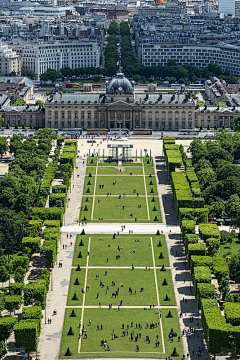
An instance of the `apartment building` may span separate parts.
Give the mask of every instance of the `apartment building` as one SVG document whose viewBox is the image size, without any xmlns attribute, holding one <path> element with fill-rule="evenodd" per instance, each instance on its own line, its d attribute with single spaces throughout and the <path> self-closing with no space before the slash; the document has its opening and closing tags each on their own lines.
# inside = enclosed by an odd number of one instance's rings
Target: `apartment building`
<svg viewBox="0 0 240 360">
<path fill-rule="evenodd" d="M 14 51 L 6 44 L 5 44 L 0 41 L 0 74 L 6 76 L 10 74 L 11 72 L 15 72 L 17 75 L 20 74 L 21 68 L 21 60 L 19 55 Z"/>
<path fill-rule="evenodd" d="M 100 61 L 100 48 L 97 42 L 90 41 L 84 40 L 65 42 L 47 42 L 28 44 L 22 46 L 21 50 L 22 68 L 25 70 L 31 70 L 35 74 L 37 78 L 49 68 L 59 71 L 62 67 L 70 67 L 71 69 L 83 67 L 99 67 Z"/>
</svg>

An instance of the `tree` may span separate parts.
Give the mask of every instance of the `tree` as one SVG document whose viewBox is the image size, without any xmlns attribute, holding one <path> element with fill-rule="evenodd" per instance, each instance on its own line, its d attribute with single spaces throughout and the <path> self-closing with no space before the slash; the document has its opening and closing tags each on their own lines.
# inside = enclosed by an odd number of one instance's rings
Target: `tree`
<svg viewBox="0 0 240 360">
<path fill-rule="evenodd" d="M 60 77 L 60 74 L 54 69 L 48 69 L 47 72 L 41 74 L 40 76 L 40 80 L 42 81 L 46 81 L 51 80 L 53 82 Z"/>
<path fill-rule="evenodd" d="M 14 106 L 26 106 L 26 101 L 24 99 L 20 98 L 19 97 L 13 105 Z"/>
<path fill-rule="evenodd" d="M 2 283 L 7 281 L 9 277 L 9 273 L 6 267 L 2 265 L 1 267 L 0 265 L 0 282 L 2 282 Z"/>
<path fill-rule="evenodd" d="M 45 108 L 44 102 L 41 100 L 36 100 L 35 105 L 39 105 L 43 108 Z"/>
<path fill-rule="evenodd" d="M 0 127 L 1 127 L 5 120 L 0 114 Z"/>
<path fill-rule="evenodd" d="M 240 131 L 240 116 L 238 115 L 234 115 L 233 122 L 233 127 L 235 131 Z"/>
<path fill-rule="evenodd" d="M 0 341 L 0 358 L 2 359 L 7 352 L 6 345 L 4 341 Z"/>
<path fill-rule="evenodd" d="M 15 157 L 17 151 L 21 146 L 22 148 L 22 140 L 20 136 L 16 134 L 12 134 L 14 135 L 10 138 L 10 153 L 13 153 Z"/>
<path fill-rule="evenodd" d="M 10 72 L 9 75 L 10 77 L 15 76 L 17 76 L 16 72 L 14 71 Z"/>
<path fill-rule="evenodd" d="M 3 156 L 7 151 L 8 149 L 8 145 L 6 137 L 0 137 L 0 148 L 1 160 Z"/>
<path fill-rule="evenodd" d="M 218 107 L 227 107 L 226 103 L 224 102 L 219 101 L 217 104 Z"/>
</svg>

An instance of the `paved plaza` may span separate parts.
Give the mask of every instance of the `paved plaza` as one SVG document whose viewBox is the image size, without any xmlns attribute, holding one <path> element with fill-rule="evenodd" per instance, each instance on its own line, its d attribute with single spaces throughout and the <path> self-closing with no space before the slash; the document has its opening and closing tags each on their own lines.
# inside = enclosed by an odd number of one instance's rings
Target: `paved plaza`
<svg viewBox="0 0 240 360">
<path fill-rule="evenodd" d="M 74 252 L 77 235 L 84 229 L 86 234 L 111 234 L 119 232 L 120 236 L 130 234 L 156 234 L 157 230 L 165 236 L 168 255 L 169 267 L 173 281 L 176 304 L 167 307 L 178 312 L 181 333 L 190 326 L 196 329 L 195 335 L 190 336 L 182 335 L 183 353 L 179 356 L 190 354 L 190 358 L 194 358 L 191 353 L 199 347 L 203 347 L 202 358 L 207 360 L 208 356 L 204 343 L 201 323 L 191 281 L 190 273 L 186 259 L 172 197 L 171 187 L 162 156 L 162 141 L 154 139 L 129 139 L 128 143 L 133 144 L 133 148 L 139 152 L 145 148 L 151 150 L 154 161 L 154 166 L 162 218 L 162 223 L 131 223 L 103 222 L 99 223 L 91 222 L 83 225 L 79 220 L 79 214 L 83 192 L 88 151 L 107 149 L 107 142 L 98 138 L 92 147 L 85 138 L 78 141 L 79 156 L 77 160 L 68 197 L 68 203 L 64 219 L 64 225 L 61 229 L 61 238 L 57 258 L 57 262 L 61 261 L 63 265 L 60 269 L 57 265 L 52 271 L 52 291 L 48 291 L 46 312 L 42 327 L 38 351 L 38 357 L 42 360 L 54 360 L 59 358 L 65 311 L 68 307 L 67 303 L 71 272 L 73 265 Z M 94 311 L 99 305 L 84 303 L 85 311 Z M 91 264 L 87 263 L 84 270 L 92 271 Z M 187 148 L 189 141 L 183 141 L 183 145 Z M 103 304 L 102 308 L 107 310 L 109 305 Z M 128 305 L 123 305 L 121 310 L 128 309 Z M 156 306 L 162 306 L 157 298 Z M 53 316 L 53 310 L 57 310 L 57 315 Z M 51 325 L 46 322 L 51 317 Z M 157 270 L 154 263 L 152 271 Z M 137 309 L 142 304 L 133 306 Z M 190 317 L 194 318 L 190 324 Z M 76 307 L 83 309 L 82 305 Z M 165 346 L 163 340 L 161 346 Z M 121 228 L 125 224 L 125 229 Z M 116 309 L 118 305 L 113 305 Z"/>
</svg>

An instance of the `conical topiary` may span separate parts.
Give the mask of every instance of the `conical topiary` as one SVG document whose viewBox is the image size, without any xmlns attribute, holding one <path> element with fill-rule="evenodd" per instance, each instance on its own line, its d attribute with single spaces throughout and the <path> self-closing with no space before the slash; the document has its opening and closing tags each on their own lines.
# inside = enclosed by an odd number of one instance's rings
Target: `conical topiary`
<svg viewBox="0 0 240 360">
<path fill-rule="evenodd" d="M 147 164 L 150 164 L 149 158 L 147 161 Z"/>
<path fill-rule="evenodd" d="M 151 202 L 155 202 L 156 201 L 154 196 L 153 195 Z"/>
<path fill-rule="evenodd" d="M 86 217 L 84 215 L 83 221 L 87 221 Z M 82 233 L 81 232 L 81 234 L 82 234 Z"/>
<path fill-rule="evenodd" d="M 85 235 L 85 231 L 86 230 L 82 229 L 81 235 Z"/>
<path fill-rule="evenodd" d="M 70 317 L 76 317 L 76 313 L 75 313 L 74 309 L 73 309 L 70 315 Z"/>
<path fill-rule="evenodd" d="M 74 335 L 74 333 L 71 326 L 70 326 L 69 330 L 67 334 L 68 335 Z"/>
<path fill-rule="evenodd" d="M 159 239 L 158 247 L 162 247 L 162 244 L 160 240 Z"/>
<path fill-rule="evenodd" d="M 171 355 L 172 356 L 178 356 L 180 354 L 178 354 L 175 346 L 173 352 Z"/>
<path fill-rule="evenodd" d="M 91 181 L 89 180 L 87 184 L 87 185 L 91 185 Z"/>
<path fill-rule="evenodd" d="M 91 159 L 90 163 L 93 164 L 93 159 Z"/>
<path fill-rule="evenodd" d="M 74 285 L 80 285 L 78 278 L 77 277 L 74 283 Z"/>
<path fill-rule="evenodd" d="M 90 189 L 88 187 L 86 193 L 90 193 Z"/>
<path fill-rule="evenodd" d="M 71 356 L 72 354 L 69 348 L 70 347 L 68 347 L 66 352 L 64 356 Z"/>
<path fill-rule="evenodd" d="M 170 310 L 169 311 L 167 315 L 168 318 L 172 318 L 173 316 Z"/>
<path fill-rule="evenodd" d="M 166 293 L 166 296 L 164 300 L 165 301 L 170 301 L 170 299 Z"/>
<path fill-rule="evenodd" d="M 163 285 L 168 285 L 168 283 L 165 277 L 164 280 L 162 284 Z"/>
<path fill-rule="evenodd" d="M 157 215 L 156 217 L 155 215 L 154 221 L 158 221 Z"/>
<path fill-rule="evenodd" d="M 93 174 L 89 173 L 88 177 L 92 177 L 92 175 Z"/>
<path fill-rule="evenodd" d="M 85 200 L 85 202 L 89 202 L 88 196 Z"/>
<path fill-rule="evenodd" d="M 81 270 L 79 263 L 76 269 L 76 271 L 81 271 Z"/>
<path fill-rule="evenodd" d="M 87 205 L 85 205 L 84 210 L 84 211 L 88 211 L 88 209 Z"/>
<path fill-rule="evenodd" d="M 74 295 L 72 298 L 72 300 L 78 300 L 78 298 L 75 292 Z"/>
<path fill-rule="evenodd" d="M 157 229 L 156 235 L 160 235 L 160 231 L 158 230 Z"/>
<path fill-rule="evenodd" d="M 154 206 L 153 211 L 157 211 L 156 206 Z"/>
<path fill-rule="evenodd" d="M 82 255 L 81 250 L 78 255 L 78 258 L 82 258 Z"/>
<path fill-rule="evenodd" d="M 84 245 L 82 238 L 79 244 L 79 246 L 84 246 Z"/>
<path fill-rule="evenodd" d="M 150 193 L 154 193 L 154 191 L 152 187 Z"/>
<path fill-rule="evenodd" d="M 149 183 L 149 185 L 153 185 L 152 179 Z"/>
<path fill-rule="evenodd" d="M 163 253 L 161 252 L 159 256 L 159 259 L 164 259 Z"/>
<path fill-rule="evenodd" d="M 150 173 L 149 177 L 151 178 L 152 176 Z"/>
<path fill-rule="evenodd" d="M 164 264 L 163 264 L 160 270 L 161 271 L 165 271 L 165 267 Z"/>
</svg>

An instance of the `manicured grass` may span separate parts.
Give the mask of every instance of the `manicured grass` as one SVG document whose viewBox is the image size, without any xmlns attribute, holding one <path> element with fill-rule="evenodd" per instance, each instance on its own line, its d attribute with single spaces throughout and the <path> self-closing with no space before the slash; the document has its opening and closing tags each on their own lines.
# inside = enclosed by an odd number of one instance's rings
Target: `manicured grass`
<svg viewBox="0 0 240 360">
<path fill-rule="evenodd" d="M 93 197 L 91 196 L 84 196 L 82 197 L 81 208 L 82 210 L 80 211 L 79 220 L 80 222 L 91 221 L 92 205 L 93 201 Z M 86 205 L 88 210 L 84 210 L 85 208 Z"/>
<path fill-rule="evenodd" d="M 96 166 L 87 166 L 86 171 L 86 175 L 90 174 L 91 173 L 93 175 L 97 174 L 96 173 Z"/>
<path fill-rule="evenodd" d="M 144 169 L 145 175 L 154 175 L 155 174 L 154 169 L 153 167 L 149 166 L 145 166 Z"/>
<path fill-rule="evenodd" d="M 143 177 L 139 176 L 122 176 L 120 177 L 116 175 L 116 177 L 100 176 L 97 177 L 96 190 L 96 195 L 105 195 L 108 193 L 112 193 L 112 195 L 124 195 L 122 194 L 130 195 L 134 195 L 138 193 L 140 194 L 138 195 L 145 195 L 145 191 Z M 104 188 L 100 188 L 101 185 L 104 185 Z M 113 184 L 116 180 L 116 184 L 113 185 Z M 135 194 L 134 192 L 135 189 Z"/>
<path fill-rule="evenodd" d="M 157 235 L 153 236 L 153 243 L 155 262 L 155 266 L 158 267 L 162 267 L 163 263 L 165 267 L 169 267 L 169 262 L 165 237 L 164 235 L 160 235 L 156 236 Z M 163 259 L 159 259 L 159 257 L 161 254 L 162 252 Z M 161 243 L 159 244 L 159 241 Z"/>
<path fill-rule="evenodd" d="M 71 275 L 69 289 L 67 303 L 68 306 L 77 306 L 82 305 L 83 299 L 83 294 L 81 290 L 84 289 L 85 273 L 85 269 L 81 269 L 81 271 L 76 271 L 76 268 L 74 268 L 73 270 L 72 268 Z M 78 299 L 73 300 L 74 294 L 76 294 L 77 298 Z M 78 279 L 79 285 L 75 284 L 76 279 Z"/>
<path fill-rule="evenodd" d="M 146 182 L 147 194 L 150 195 L 156 195 L 158 194 L 157 189 L 156 183 L 155 176 L 150 177 L 146 177 Z"/>
<path fill-rule="evenodd" d="M 76 239 L 75 248 L 73 259 L 73 266 L 78 266 L 76 265 L 84 266 L 86 265 L 87 249 L 88 249 L 89 235 L 82 235 L 78 234 Z M 82 239 L 84 246 L 80 246 L 81 239 Z M 78 258 L 80 251 L 82 255 L 82 258 Z"/>
<path fill-rule="evenodd" d="M 119 200 L 118 197 L 98 197 L 96 196 L 94 208 L 93 221 L 98 221 L 99 217 L 104 222 L 135 222 L 135 218 L 137 218 L 137 222 L 149 222 L 147 213 L 146 198 L 144 197 L 122 197 Z M 141 204 L 141 208 L 137 207 Z M 131 218 L 130 214 L 134 214 Z M 100 202 L 97 202 L 99 198 Z M 91 216 L 90 213 L 87 215 Z M 125 207 L 123 210 L 123 205 Z"/>
<path fill-rule="evenodd" d="M 111 175 L 130 175 L 131 172 L 134 175 L 143 175 L 143 171 L 142 167 L 129 167 L 131 166 L 126 167 L 124 166 L 120 172 L 118 168 L 111 166 L 113 167 L 99 167 L 98 170 L 98 175 L 108 174 Z"/>
<path fill-rule="evenodd" d="M 176 309 L 170 309 L 171 313 L 173 317 L 168 318 L 167 316 L 169 311 L 169 309 L 162 309 L 161 311 L 162 315 L 161 320 L 162 318 L 163 331 L 165 347 L 166 352 L 166 356 L 171 356 L 171 355 L 173 351 L 174 347 L 176 347 L 177 352 L 180 356 L 173 357 L 174 360 L 178 360 L 182 359 L 183 349 L 182 344 L 182 340 L 178 341 L 178 336 L 181 336 L 180 326 L 178 318 L 178 314 Z M 175 333 L 176 331 L 177 336 L 173 338 L 173 343 L 169 340 L 168 336 L 172 329 Z"/>
<path fill-rule="evenodd" d="M 79 329 L 79 324 L 81 317 L 82 309 L 76 308 L 74 310 L 76 317 L 70 317 L 71 314 L 73 309 L 69 308 L 66 308 L 65 314 L 64 323 L 62 334 L 61 345 L 60 351 L 59 358 L 70 358 L 64 356 L 66 352 L 68 347 L 69 347 L 73 355 L 75 354 L 78 358 L 78 345 L 79 339 L 78 341 Z M 74 335 L 67 335 L 69 329 L 71 325 Z"/>
<path fill-rule="evenodd" d="M 87 282 L 90 290 L 86 294 L 85 305 L 98 305 L 100 301 L 101 305 L 113 304 L 114 305 L 119 305 L 121 299 L 122 301 L 122 305 L 132 306 L 137 305 L 146 306 L 151 303 L 156 305 L 157 301 L 156 292 L 156 288 L 153 270 L 133 269 L 89 269 Z M 119 289 L 119 293 L 117 297 L 111 297 L 114 292 Z M 132 294 L 128 291 L 130 286 L 133 290 Z M 100 279 L 104 285 L 105 286 L 100 286 Z M 112 286 L 112 281 L 115 281 L 115 286 Z M 107 275 L 105 277 L 105 271 L 107 271 Z M 142 286 L 144 290 L 140 292 Z M 99 274 L 99 280 L 97 277 Z M 109 288 L 107 291 L 107 285 Z"/>
<path fill-rule="evenodd" d="M 240 249 L 240 242 L 237 238 L 236 241 L 231 244 L 227 243 L 223 244 L 220 245 L 220 255 L 222 256 L 227 253 L 230 252 L 233 254 L 237 254 L 237 253 Z"/>
<path fill-rule="evenodd" d="M 152 255 L 152 251 L 150 237 L 140 235 L 133 236 L 129 235 L 121 235 L 121 234 L 114 239 L 113 240 L 113 235 L 100 235 L 91 237 L 91 242 L 89 262 L 89 266 L 131 266 L 133 262 L 135 266 L 153 266 Z M 120 256 L 120 259 L 116 259 L 116 256 Z M 118 246 L 120 247 L 121 251 L 118 251 Z M 135 253 L 132 251 L 135 250 Z"/>
<path fill-rule="evenodd" d="M 153 196 L 148 196 L 148 204 L 149 208 L 150 222 L 162 222 L 162 218 L 161 215 L 159 199 L 158 197 L 153 195 Z M 153 197 L 155 201 L 153 203 Z M 157 221 L 156 219 L 157 216 Z"/>
<path fill-rule="evenodd" d="M 159 293 L 159 301 L 161 306 L 169 306 L 176 305 L 175 297 L 174 292 L 171 275 L 171 270 L 169 269 L 167 269 L 164 271 L 157 270 L 157 278 Z M 164 279 L 166 279 L 168 285 L 163 285 Z M 166 299 L 166 295 L 168 295 L 168 298 L 171 299 L 167 301 Z"/>
<path fill-rule="evenodd" d="M 94 193 L 95 177 L 96 176 L 91 177 L 87 177 L 89 176 L 85 177 L 83 192 L 83 195 L 93 195 Z"/>
<path fill-rule="evenodd" d="M 90 162 L 89 160 L 89 156 L 87 159 L 87 166 L 96 166 L 97 164 L 97 157 L 90 157 Z"/>
</svg>

